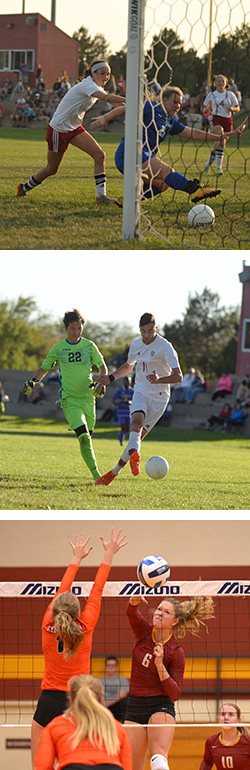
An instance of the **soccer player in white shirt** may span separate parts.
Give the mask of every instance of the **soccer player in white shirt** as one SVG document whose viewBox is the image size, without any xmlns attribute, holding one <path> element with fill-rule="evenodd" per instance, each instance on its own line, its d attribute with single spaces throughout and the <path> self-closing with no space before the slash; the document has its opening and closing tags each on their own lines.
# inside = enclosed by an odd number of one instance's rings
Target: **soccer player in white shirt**
<svg viewBox="0 0 250 770">
<path fill-rule="evenodd" d="M 216 171 L 217 175 L 223 174 L 222 167 L 226 139 L 222 140 L 221 135 L 221 128 L 227 133 L 233 131 L 233 122 L 232 113 L 239 112 L 240 108 L 238 101 L 234 93 L 227 89 L 228 81 L 226 77 L 220 74 L 215 79 L 216 90 L 208 94 L 205 99 L 203 104 L 203 108 L 209 107 L 212 114 L 212 132 L 216 133 L 220 136 L 220 140 L 214 144 L 208 160 L 205 165 L 205 169 L 206 173 L 210 173 L 210 167 L 216 159 Z"/>
<path fill-rule="evenodd" d="M 131 373 L 136 363 L 136 375 L 131 408 L 131 424 L 129 441 L 123 453 L 116 466 L 110 471 L 96 480 L 95 484 L 109 485 L 129 460 L 131 469 L 134 476 L 140 475 L 140 451 L 141 441 L 159 420 L 166 408 L 170 397 L 170 384 L 182 382 L 182 374 L 178 360 L 178 356 L 171 343 L 157 333 L 157 328 L 154 316 L 149 313 L 144 313 L 141 317 L 139 322 L 141 337 L 134 339 L 130 347 L 127 361 L 111 375 L 102 375 L 97 379 L 101 383 L 107 385 L 114 381 Z"/>
<path fill-rule="evenodd" d="M 96 185 L 97 203 L 119 203 L 114 199 L 110 199 L 106 195 L 105 154 L 101 147 L 82 125 L 82 121 L 87 110 L 99 100 L 116 105 L 122 105 L 125 101 L 123 97 L 105 92 L 104 87 L 110 77 L 111 72 L 108 62 L 96 60 L 85 70 L 85 74 L 81 82 L 71 88 L 65 95 L 59 104 L 48 126 L 46 137 L 48 145 L 47 165 L 38 171 L 25 183 L 18 183 L 17 196 L 23 196 L 39 185 L 48 177 L 56 174 L 69 143 L 77 147 L 92 157 L 94 161 L 94 174 Z"/>
</svg>

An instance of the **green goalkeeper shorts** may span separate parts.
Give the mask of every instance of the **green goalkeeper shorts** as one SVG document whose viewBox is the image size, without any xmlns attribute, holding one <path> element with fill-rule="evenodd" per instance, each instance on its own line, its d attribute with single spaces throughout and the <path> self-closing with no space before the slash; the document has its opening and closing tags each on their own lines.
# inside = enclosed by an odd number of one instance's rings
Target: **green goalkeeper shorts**
<svg viewBox="0 0 250 770">
<path fill-rule="evenodd" d="M 87 425 L 89 431 L 93 430 L 95 423 L 96 414 L 95 413 L 95 399 L 92 393 L 82 397 L 67 397 L 61 399 L 61 405 L 67 421 L 69 424 L 69 430 L 74 430 L 78 428 L 82 425 Z"/>
</svg>

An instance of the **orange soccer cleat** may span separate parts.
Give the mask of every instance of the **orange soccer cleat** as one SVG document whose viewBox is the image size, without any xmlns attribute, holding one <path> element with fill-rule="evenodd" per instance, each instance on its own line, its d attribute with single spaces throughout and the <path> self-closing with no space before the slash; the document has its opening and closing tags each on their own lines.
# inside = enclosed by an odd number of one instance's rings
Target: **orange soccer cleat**
<svg viewBox="0 0 250 770">
<path fill-rule="evenodd" d="M 23 187 L 22 183 L 19 183 L 17 187 L 17 197 L 24 196 L 26 195 L 26 193 L 23 189 Z"/>
<path fill-rule="evenodd" d="M 134 476 L 138 476 L 140 473 L 140 456 L 139 452 L 135 450 L 131 456 L 130 459 L 130 465 L 132 473 Z"/>
<path fill-rule="evenodd" d="M 110 484 L 116 477 L 111 470 L 105 474 L 101 476 L 95 481 L 95 485 L 104 485 L 106 486 Z"/>
</svg>

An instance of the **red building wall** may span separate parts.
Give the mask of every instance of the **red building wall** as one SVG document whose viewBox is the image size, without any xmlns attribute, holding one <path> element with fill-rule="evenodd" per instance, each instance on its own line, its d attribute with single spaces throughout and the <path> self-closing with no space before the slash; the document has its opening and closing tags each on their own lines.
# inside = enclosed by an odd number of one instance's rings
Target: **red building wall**
<svg viewBox="0 0 250 770">
<path fill-rule="evenodd" d="M 65 68 L 69 77 L 75 79 L 78 77 L 78 43 L 40 14 L 0 14 L 0 50 L 35 50 L 35 57 L 34 72 L 30 72 L 28 85 L 35 88 L 35 71 L 39 63 L 42 67 L 45 83 L 47 89 L 52 88 L 57 76 L 61 75 Z M 0 87 L 4 84 L 7 74 L 15 86 L 19 75 L 9 70 L 0 71 Z M 35 19 L 35 25 L 27 25 L 27 19 L 31 17 Z"/>
</svg>

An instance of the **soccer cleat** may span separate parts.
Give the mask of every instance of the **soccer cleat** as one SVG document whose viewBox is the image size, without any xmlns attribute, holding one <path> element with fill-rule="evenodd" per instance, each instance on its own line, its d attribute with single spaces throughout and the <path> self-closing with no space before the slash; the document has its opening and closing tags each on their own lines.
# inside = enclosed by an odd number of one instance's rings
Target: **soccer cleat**
<svg viewBox="0 0 250 770">
<path fill-rule="evenodd" d="M 131 456 L 130 459 L 130 464 L 131 470 L 133 475 L 136 476 L 140 474 L 140 456 L 139 452 L 135 450 Z"/>
<path fill-rule="evenodd" d="M 216 175 L 218 176 L 223 174 L 223 171 L 220 169 L 216 169 Z"/>
<path fill-rule="evenodd" d="M 116 477 L 111 470 L 105 474 L 101 476 L 95 481 L 95 485 L 104 485 L 106 486 L 110 484 Z"/>
<path fill-rule="evenodd" d="M 121 196 L 115 200 L 116 205 L 121 208 L 123 208 L 123 196 Z"/>
<path fill-rule="evenodd" d="M 26 193 L 23 189 L 23 184 L 21 183 L 19 183 L 17 187 L 17 197 L 25 196 L 26 194 Z"/>
<path fill-rule="evenodd" d="M 199 202 L 206 199 L 211 197 L 215 197 L 221 193 L 221 189 L 213 190 L 210 188 L 201 186 L 196 192 L 192 198 L 191 199 L 193 203 Z"/>
<path fill-rule="evenodd" d="M 110 198 L 108 196 L 104 195 L 99 198 L 96 198 L 96 204 L 115 204 L 117 203 L 116 199 Z"/>
</svg>

